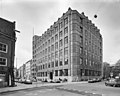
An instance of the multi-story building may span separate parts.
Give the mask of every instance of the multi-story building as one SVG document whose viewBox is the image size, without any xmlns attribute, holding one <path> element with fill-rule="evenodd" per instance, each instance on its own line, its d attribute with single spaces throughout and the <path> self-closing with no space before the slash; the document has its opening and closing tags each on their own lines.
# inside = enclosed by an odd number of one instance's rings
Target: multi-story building
<svg viewBox="0 0 120 96">
<path fill-rule="evenodd" d="M 15 48 L 15 43 L 16 39 L 15 28 L 15 22 L 11 22 L 2 18 L 0 18 L 0 77 L 1 81 L 4 81 L 4 84 L 8 86 L 14 86 L 14 64 Z"/>
<path fill-rule="evenodd" d="M 19 67 L 18 72 L 19 79 L 25 79 L 25 64 L 23 64 L 23 65 Z"/>
<path fill-rule="evenodd" d="M 26 62 L 25 65 L 25 79 L 31 79 L 32 78 L 31 75 L 31 68 L 32 60 L 30 60 Z"/>
<path fill-rule="evenodd" d="M 100 77 L 102 72 L 102 46 L 102 37 L 100 33 L 100 30 L 89 20 L 87 16 L 86 17 L 82 11 L 81 15 L 77 10 L 72 10 L 70 7 L 67 12 L 63 14 L 61 18 L 57 18 L 59 19 L 52 25 L 47 30 L 42 36 L 33 36 L 33 67 L 33 73 L 36 74 L 38 80 L 42 80 L 49 79 L 53 80 L 60 79 L 68 79 L 68 81 L 78 81 L 82 79 L 89 79 L 95 77 Z"/>
<path fill-rule="evenodd" d="M 31 72 L 32 78 L 36 79 L 36 56 L 35 53 L 36 55 L 36 50 L 35 51 L 34 49 L 36 49 L 36 46 L 37 45 L 34 45 L 39 38 L 39 36 L 35 35 L 33 38 L 33 51 L 33 55 L 32 53 L 33 56 L 31 68 Z"/>
</svg>

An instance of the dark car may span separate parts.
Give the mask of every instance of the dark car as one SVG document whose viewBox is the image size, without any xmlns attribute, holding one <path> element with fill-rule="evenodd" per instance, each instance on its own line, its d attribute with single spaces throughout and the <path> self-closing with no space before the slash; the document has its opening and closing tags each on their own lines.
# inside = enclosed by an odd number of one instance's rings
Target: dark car
<svg viewBox="0 0 120 96">
<path fill-rule="evenodd" d="M 102 81 L 102 78 L 96 78 L 98 79 L 95 81 L 100 82 Z"/>
<path fill-rule="evenodd" d="M 88 80 L 88 83 L 93 83 L 97 82 L 97 79 L 96 78 Z"/>
<path fill-rule="evenodd" d="M 115 87 L 119 86 L 120 88 L 120 79 L 116 79 L 112 78 L 111 79 L 105 82 L 106 87 L 107 86 L 111 86 Z"/>
<path fill-rule="evenodd" d="M 32 81 L 30 80 L 25 80 L 24 84 L 32 84 Z"/>
</svg>

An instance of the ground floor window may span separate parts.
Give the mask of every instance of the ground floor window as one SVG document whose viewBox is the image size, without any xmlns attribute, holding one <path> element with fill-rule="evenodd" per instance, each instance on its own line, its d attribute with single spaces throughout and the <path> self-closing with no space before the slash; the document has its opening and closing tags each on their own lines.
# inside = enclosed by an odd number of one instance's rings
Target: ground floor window
<svg viewBox="0 0 120 96">
<path fill-rule="evenodd" d="M 68 58 L 65 58 L 65 60 L 64 64 L 67 65 L 68 63 Z"/>
<path fill-rule="evenodd" d="M 63 74 L 63 70 L 59 70 L 59 76 L 62 76 Z"/>
<path fill-rule="evenodd" d="M 4 57 L 0 57 L 0 65 L 3 66 L 7 66 L 7 58 Z"/>
<path fill-rule="evenodd" d="M 68 76 L 68 69 L 64 69 L 64 76 Z"/>
<path fill-rule="evenodd" d="M 47 77 L 47 72 L 45 72 L 45 76 Z"/>
<path fill-rule="evenodd" d="M 55 76 L 58 76 L 58 70 L 55 70 Z"/>
</svg>

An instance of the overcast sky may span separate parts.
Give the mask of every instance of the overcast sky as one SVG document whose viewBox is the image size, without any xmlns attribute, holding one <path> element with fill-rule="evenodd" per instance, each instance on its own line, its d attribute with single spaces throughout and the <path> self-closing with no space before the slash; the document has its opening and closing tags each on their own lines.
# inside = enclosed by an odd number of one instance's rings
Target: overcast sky
<svg viewBox="0 0 120 96">
<path fill-rule="evenodd" d="M 105 61 L 112 64 L 116 63 L 120 58 L 120 0 L 0 0 L 0 17 L 1 17 L 10 21 L 16 21 L 16 29 L 20 31 L 20 33 L 15 33 L 17 34 L 16 49 L 15 58 L 17 58 L 17 66 L 19 67 L 24 63 L 30 59 L 32 58 L 32 45 L 33 27 L 34 29 L 34 34 L 39 35 L 43 34 L 59 17 L 61 17 L 63 13 L 65 13 L 68 9 L 70 6 L 73 10 L 77 10 L 81 13 L 82 12 L 84 12 L 87 17 L 100 29 L 100 33 L 102 34 L 103 38 L 103 59 L 104 63 Z M 96 13 L 98 16 L 95 20 L 94 16 Z M 15 60 L 15 64 L 16 66 L 16 62 Z"/>
</svg>

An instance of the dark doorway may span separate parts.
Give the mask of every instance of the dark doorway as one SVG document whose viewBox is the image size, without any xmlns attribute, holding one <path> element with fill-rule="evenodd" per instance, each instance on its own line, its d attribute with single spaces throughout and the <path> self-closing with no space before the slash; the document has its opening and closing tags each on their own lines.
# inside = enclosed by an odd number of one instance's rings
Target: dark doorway
<svg viewBox="0 0 120 96">
<path fill-rule="evenodd" d="M 53 77 L 53 72 L 50 72 L 50 78 L 52 81 Z"/>
</svg>

